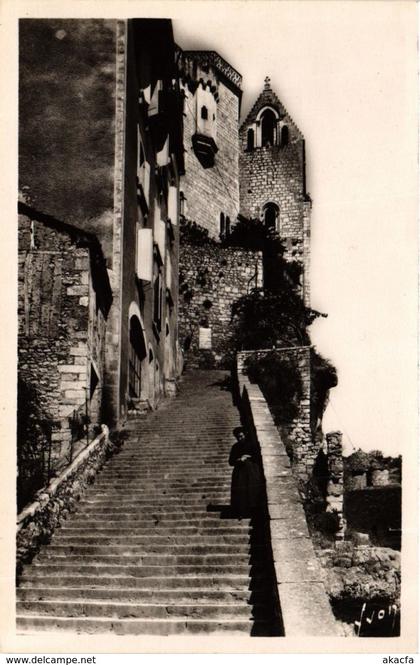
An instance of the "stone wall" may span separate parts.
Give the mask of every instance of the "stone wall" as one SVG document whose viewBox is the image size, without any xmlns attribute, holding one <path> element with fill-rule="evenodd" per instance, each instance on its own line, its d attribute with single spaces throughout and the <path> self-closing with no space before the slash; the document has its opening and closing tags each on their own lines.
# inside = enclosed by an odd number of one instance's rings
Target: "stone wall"
<svg viewBox="0 0 420 665">
<path fill-rule="evenodd" d="M 335 535 L 336 538 L 340 540 L 344 538 L 345 528 L 345 523 L 343 515 L 344 480 L 342 434 L 341 432 L 330 432 L 326 434 L 327 452 L 328 476 L 326 501 L 327 503 L 327 512 L 336 512 L 339 520 L 339 528 Z"/>
<path fill-rule="evenodd" d="M 41 222 L 24 215 L 19 215 L 19 255 L 18 292 L 19 352 L 18 371 L 21 379 L 37 388 L 41 407 L 46 419 L 52 422 L 52 460 L 54 464 L 68 454 L 71 436 L 69 419 L 75 410 L 85 413 L 87 397 L 91 423 L 99 423 L 101 419 L 100 411 L 105 343 L 106 313 L 100 305 L 93 284 L 90 251 L 88 247 L 79 247 L 66 231 L 48 227 Z M 97 376 L 96 384 L 93 373 Z"/>
<path fill-rule="evenodd" d="M 369 534 L 372 541 L 379 545 L 399 547 L 401 535 L 401 485 L 390 485 L 382 487 L 374 487 L 344 492 L 344 515 L 346 519 L 348 528 L 354 531 Z"/>
<path fill-rule="evenodd" d="M 237 375 L 241 416 L 248 431 L 255 436 L 260 448 L 264 476 L 265 480 L 270 539 L 273 555 L 276 589 L 285 636 L 331 636 L 340 634 L 331 609 L 325 590 L 322 571 L 317 559 L 308 531 L 302 502 L 283 441 L 274 423 L 265 399 L 257 385 L 251 384 L 246 376 L 239 370 Z"/>
<path fill-rule="evenodd" d="M 249 292 L 251 288 L 262 285 L 262 256 L 260 252 L 229 248 L 223 249 L 216 244 L 197 246 L 181 242 L 180 250 L 179 281 L 180 294 L 179 301 L 179 340 L 185 351 L 185 362 L 190 367 L 206 366 L 209 362 L 212 366 L 227 367 L 232 360 L 234 348 L 231 321 L 231 306 L 238 299 Z M 204 328 L 211 337 L 211 349 L 200 348 L 200 328 Z"/>
<path fill-rule="evenodd" d="M 220 213 L 229 216 L 232 224 L 236 221 L 239 210 L 238 132 L 239 98 L 238 93 L 233 91 L 220 82 L 218 86 L 219 97 L 217 107 L 217 134 L 216 141 L 218 149 L 215 158 L 215 165 L 211 168 L 204 169 L 198 160 L 193 150 L 191 138 L 196 130 L 196 103 L 195 96 L 186 86 L 184 130 L 185 162 L 185 175 L 181 179 L 181 188 L 186 199 L 185 204 L 185 215 L 203 228 L 208 229 L 210 237 L 218 240 L 220 231 Z"/>
<path fill-rule="evenodd" d="M 296 364 L 301 378 L 302 386 L 302 393 L 298 407 L 298 416 L 288 425 L 278 425 L 279 431 L 291 456 L 294 473 L 299 480 L 304 484 L 310 479 L 319 450 L 318 443 L 313 440 L 310 423 L 310 387 L 311 383 L 310 376 L 311 369 L 310 362 L 310 347 L 290 347 L 276 350 L 281 359 L 286 359 Z M 262 357 L 272 352 L 271 348 L 254 351 L 246 351 L 239 353 L 237 357 L 238 369 L 242 369 L 247 357 L 254 355 Z"/>
<path fill-rule="evenodd" d="M 41 545 L 49 541 L 55 530 L 75 508 L 77 503 L 83 495 L 87 488 L 93 481 L 97 472 L 102 466 L 108 457 L 117 449 L 117 445 L 109 441 L 107 428 L 86 448 L 82 451 L 61 475 L 36 494 L 35 501 L 24 509 L 17 517 L 17 539 L 16 548 L 17 572 L 20 573 L 23 564 L 28 563 L 39 549 Z"/>
</svg>

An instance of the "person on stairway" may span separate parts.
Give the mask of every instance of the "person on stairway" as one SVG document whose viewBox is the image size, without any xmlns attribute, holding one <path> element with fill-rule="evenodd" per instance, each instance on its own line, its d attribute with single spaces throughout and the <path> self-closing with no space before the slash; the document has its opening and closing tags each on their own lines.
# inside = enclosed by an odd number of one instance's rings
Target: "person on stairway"
<svg viewBox="0 0 420 665">
<path fill-rule="evenodd" d="M 237 441 L 232 447 L 229 458 L 229 463 L 233 468 L 231 488 L 231 515 L 239 518 L 252 516 L 261 503 L 262 483 L 262 476 L 257 447 L 249 436 L 246 436 L 244 429 L 241 427 L 237 427 L 232 431 Z"/>
</svg>

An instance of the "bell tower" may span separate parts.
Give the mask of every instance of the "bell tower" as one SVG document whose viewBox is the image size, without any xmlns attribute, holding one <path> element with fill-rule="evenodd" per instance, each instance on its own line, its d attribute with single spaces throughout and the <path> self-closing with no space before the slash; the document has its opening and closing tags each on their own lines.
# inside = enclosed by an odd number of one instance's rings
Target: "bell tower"
<svg viewBox="0 0 420 665">
<path fill-rule="evenodd" d="M 286 248 L 285 259 L 301 263 L 303 271 L 301 281 L 305 304 L 309 305 L 309 286 L 310 220 L 311 200 L 306 189 L 305 141 L 303 135 L 272 88 L 270 78 L 266 76 L 263 89 L 240 128 L 239 168 L 240 196 L 240 214 L 245 217 L 261 220 L 262 224 L 277 231 Z"/>
</svg>

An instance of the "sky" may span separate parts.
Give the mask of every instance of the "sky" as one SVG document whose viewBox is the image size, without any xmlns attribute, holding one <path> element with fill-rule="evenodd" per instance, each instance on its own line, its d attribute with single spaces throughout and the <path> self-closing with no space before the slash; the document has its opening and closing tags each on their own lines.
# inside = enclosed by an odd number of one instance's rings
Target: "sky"
<svg viewBox="0 0 420 665">
<path fill-rule="evenodd" d="M 416 231 L 417 207 L 416 64 L 416 15 L 414 2 L 294 2 L 222 3 L 200 3 L 200 9 L 174 19 L 175 38 L 182 48 L 214 49 L 243 75 L 242 119 L 246 115 L 263 86 L 265 76 L 305 136 L 307 155 L 307 186 L 313 200 L 311 258 L 311 306 L 329 314 L 311 326 L 312 341 L 323 355 L 331 359 L 338 369 L 339 385 L 332 390 L 324 419 L 324 431 L 342 430 L 346 454 L 355 448 L 383 450 L 385 454 L 395 455 L 416 447 L 416 304 L 417 274 Z"/>
</svg>

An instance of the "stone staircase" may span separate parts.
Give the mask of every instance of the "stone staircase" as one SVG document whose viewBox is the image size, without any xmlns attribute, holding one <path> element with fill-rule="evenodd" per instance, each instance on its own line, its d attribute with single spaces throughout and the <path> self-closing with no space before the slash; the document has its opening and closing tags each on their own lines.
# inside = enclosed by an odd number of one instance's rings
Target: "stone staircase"
<svg viewBox="0 0 420 665">
<path fill-rule="evenodd" d="M 235 633 L 243 635 L 279 635 L 281 622 L 273 590 L 271 549 L 266 544 L 266 530 L 263 516 L 238 520 L 229 515 L 231 469 L 227 463 L 233 442 L 232 429 L 239 424 L 239 415 L 225 386 L 227 374 L 220 371 L 196 371 L 184 376 L 179 396 L 146 417 L 130 419 L 128 426 L 130 435 L 119 454 L 108 461 L 72 516 L 57 530 L 52 540 L 23 572 L 17 592 L 17 624 L 19 632 L 67 630 L 83 633 L 110 632 L 121 634 L 163 635 L 193 633 Z"/>
</svg>

